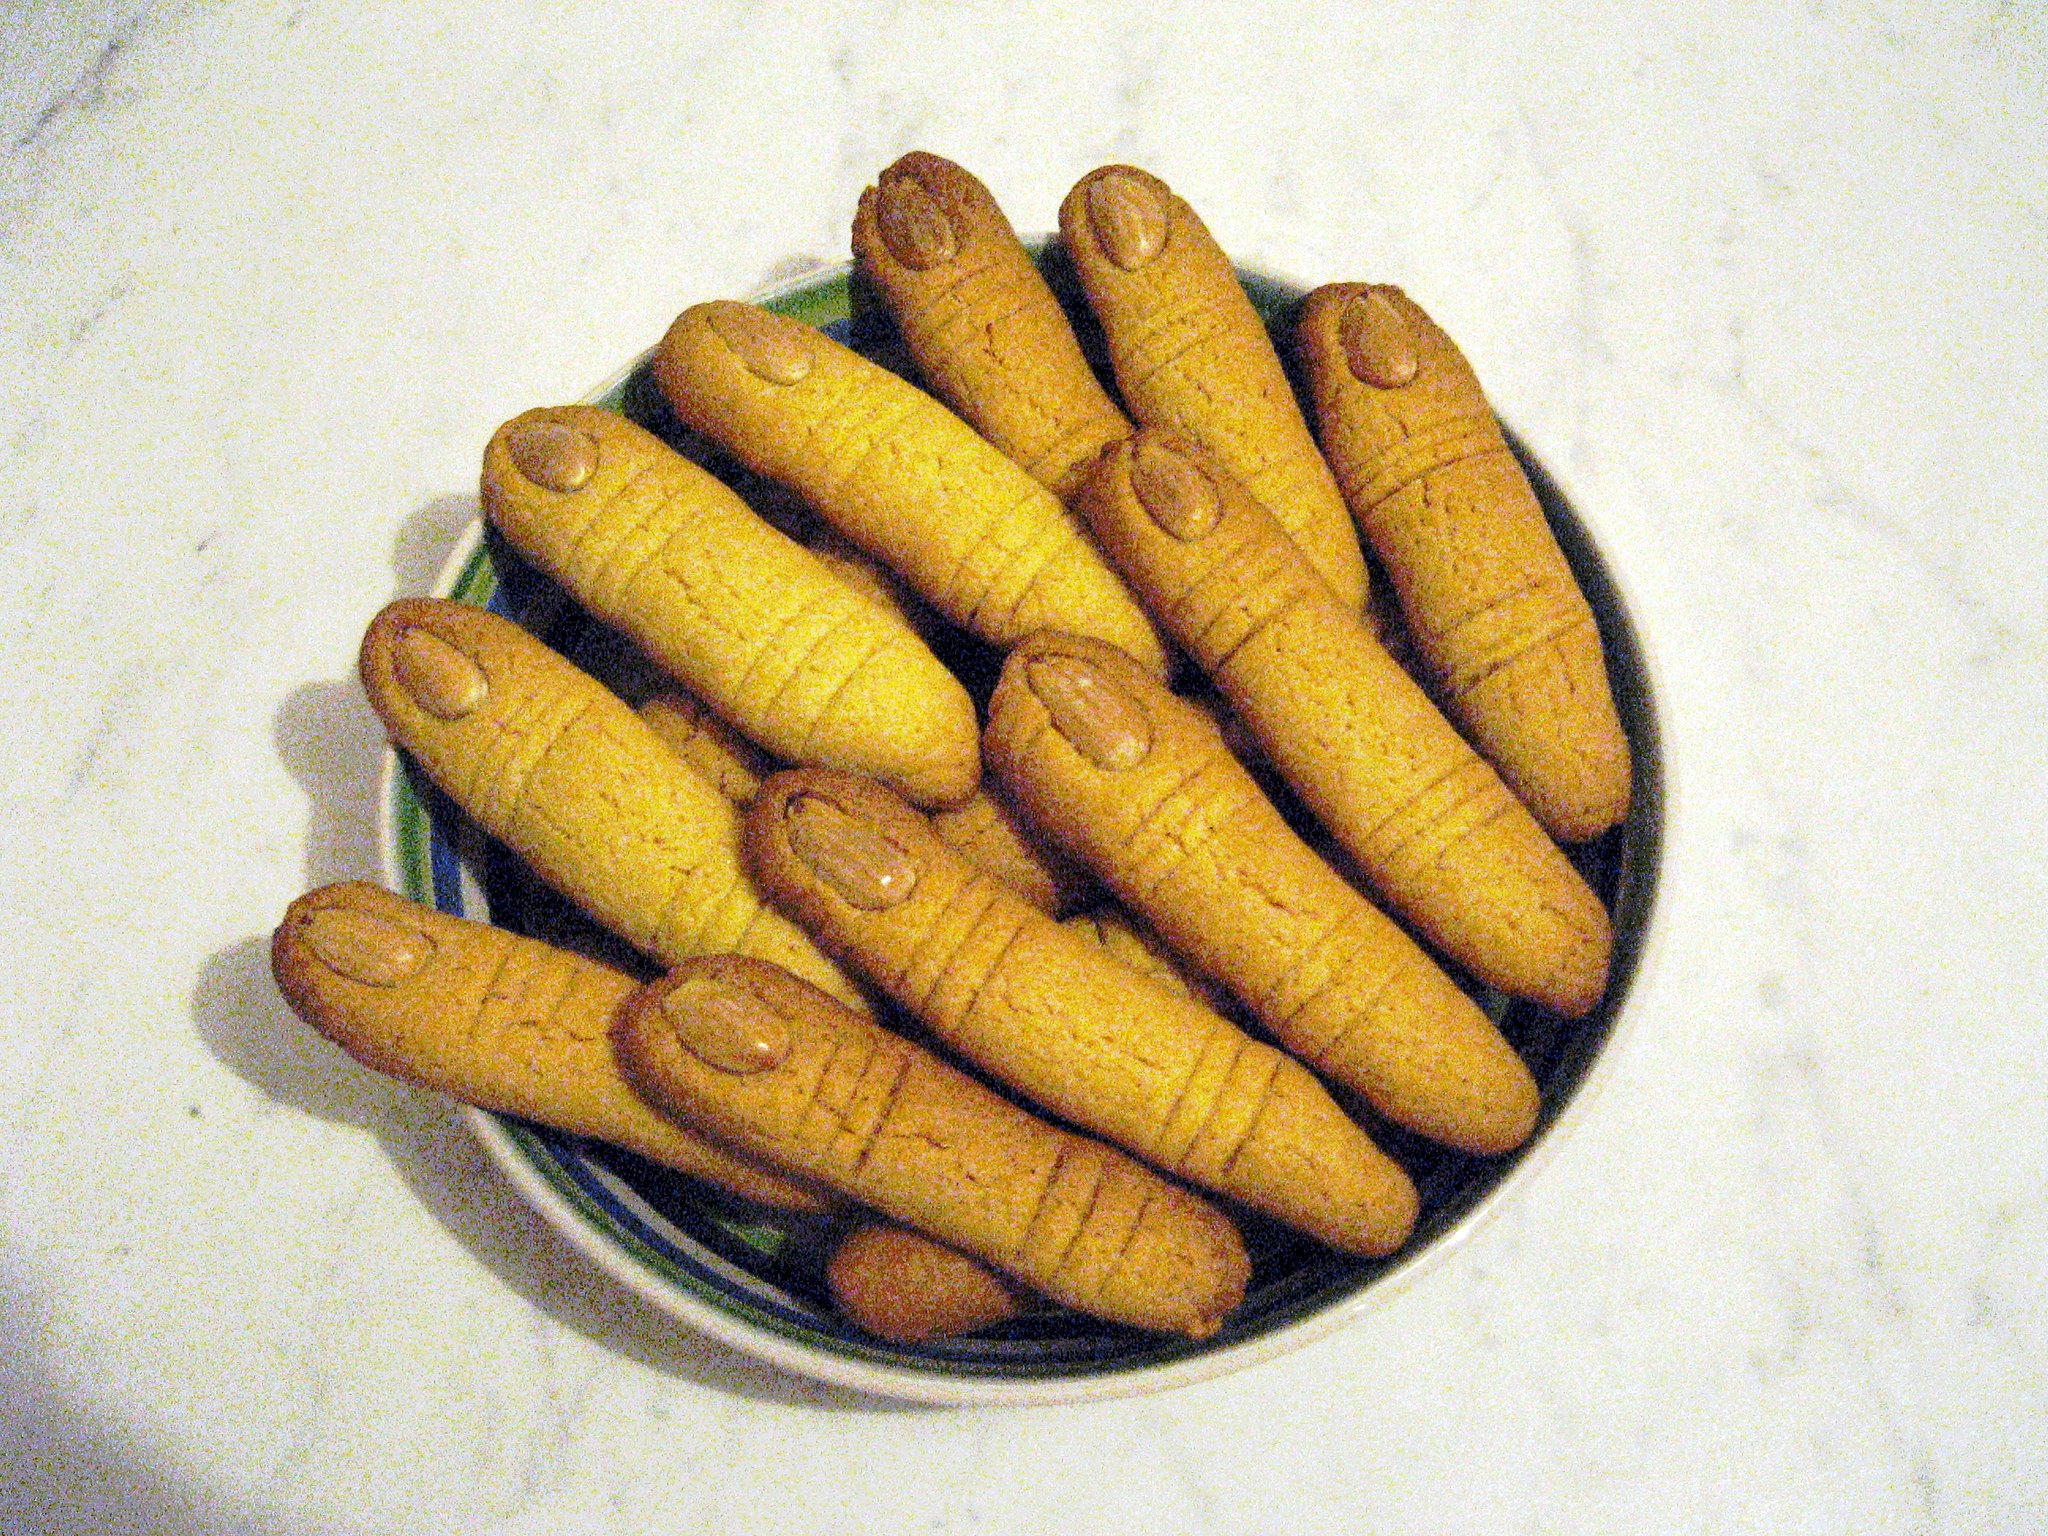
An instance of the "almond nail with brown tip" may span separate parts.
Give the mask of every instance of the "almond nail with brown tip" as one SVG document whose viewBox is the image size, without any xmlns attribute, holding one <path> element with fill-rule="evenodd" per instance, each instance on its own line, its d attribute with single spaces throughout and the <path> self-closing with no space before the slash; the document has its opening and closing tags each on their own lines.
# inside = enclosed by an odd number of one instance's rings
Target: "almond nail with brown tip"
<svg viewBox="0 0 2048 1536">
<path fill-rule="evenodd" d="M 1608 677 L 1597 622 L 1469 364 L 1450 338 L 1399 287 L 1332 283 L 1308 295 L 1295 329 L 1325 451 L 1358 523 L 1390 575 L 1404 620 L 1435 687 L 1460 725 L 1552 835 L 1569 843 L 1595 836 L 1624 819 L 1630 801 L 1631 759 Z"/>
<path fill-rule="evenodd" d="M 755 1201 L 786 1209 L 823 1212 L 834 1204 L 820 1189 L 725 1150 L 654 1112 L 620 1076 L 608 1033 L 618 1008 L 640 985 L 631 977 L 581 956 L 490 926 L 452 917 L 369 885 L 351 882 L 323 887 L 293 901 L 272 939 L 271 969 L 288 1003 L 302 1019 L 369 1068 L 438 1090 L 466 1103 L 607 1142 Z"/>
<path fill-rule="evenodd" d="M 1105 453 L 1078 501 L 1100 541 L 1168 629 L 1223 694 L 1275 768 L 1362 869 L 1378 894 L 1448 956 L 1489 984 L 1572 1016 L 1588 1014 L 1604 991 L 1613 930 L 1601 902 L 1536 821 L 1346 606 L 1334 600 L 1268 511 L 1241 489 L 1212 455 L 1182 439 L 1148 429 Z"/>
<path fill-rule="evenodd" d="M 1244 1203 L 1348 1252 L 1384 1255 L 1405 1241 L 1418 1209 L 1414 1187 L 1301 1065 L 1197 1003 L 1155 987 L 960 859 L 934 836 L 923 816 L 871 780 L 817 770 L 793 770 L 764 783 L 747 814 L 747 853 L 764 891 L 838 957 L 921 1019 L 940 1039 L 1031 1101 L 1179 1177 Z M 1103 719 L 1104 753 L 1118 757 L 1120 720 Z"/>
<path fill-rule="evenodd" d="M 1465 1150 L 1496 1154 L 1520 1145 L 1534 1127 L 1539 1095 L 1529 1070 L 1491 1021 L 1403 930 L 1357 893 L 1298 837 L 1229 750 L 1208 716 L 1151 680 L 1120 653 L 1080 637 L 1041 634 L 1012 652 L 990 704 L 985 751 L 1006 787 L 1174 949 L 1237 996 L 1284 1047 L 1328 1078 L 1355 1090 L 1394 1122 Z M 1144 750 L 1104 750 L 1105 720 L 1128 719 L 1113 739 Z"/>
<path fill-rule="evenodd" d="M 729 956 L 690 961 L 626 1002 L 614 1029 L 615 1047 L 626 1074 L 660 1109 L 721 1142 L 825 1184 L 960 1251 L 990 1263 L 1057 1302 L 1132 1326 L 1202 1338 L 1212 1336 L 1243 1297 L 1249 1266 L 1241 1238 L 1226 1216 L 1116 1150 L 1035 1118 L 931 1054 L 773 966 Z"/>
</svg>

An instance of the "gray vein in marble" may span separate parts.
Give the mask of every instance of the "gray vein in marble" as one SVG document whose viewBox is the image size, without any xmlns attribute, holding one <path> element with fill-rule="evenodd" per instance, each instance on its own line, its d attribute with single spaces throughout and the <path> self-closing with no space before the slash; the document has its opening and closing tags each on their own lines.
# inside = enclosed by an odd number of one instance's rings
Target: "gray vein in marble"
<svg viewBox="0 0 2048 1536">
<path fill-rule="evenodd" d="M 110 81 L 118 64 L 156 13 L 158 6 L 146 5 L 116 26 L 102 47 L 70 84 L 45 104 L 10 146 L 11 153 L 29 149 L 71 117 L 95 110 L 107 100 Z"/>
<path fill-rule="evenodd" d="M 546 1313 L 535 1310 L 528 1323 L 529 1343 L 545 1412 L 545 1423 L 538 1427 L 501 1516 L 510 1517 L 533 1505 L 547 1486 L 550 1476 L 571 1463 L 586 1415 L 596 1365 L 586 1357 L 573 1384 L 565 1379 L 566 1367 L 560 1356 L 568 1334 Z"/>
<path fill-rule="evenodd" d="M 1745 419 L 1755 437 L 1796 471 L 1806 487 L 1806 500 L 1814 511 L 1857 530 L 1905 558 L 1938 598 L 1977 628 L 1982 645 L 1974 659 L 1987 664 L 2008 656 L 2019 632 L 1952 557 L 1926 545 L 1915 530 L 1926 525 L 1857 491 L 1835 468 L 1824 449 L 1761 400 L 1747 378 L 1748 317 L 1737 313 L 1728 319 L 1726 332 L 1732 355 L 1721 369 L 1677 369 L 1673 383 L 1699 382 Z"/>
<path fill-rule="evenodd" d="M 1782 1333 L 1776 1344 L 1750 1351 L 1751 1369 L 1764 1380 L 1806 1369 L 1813 1345 L 1824 1338 L 1836 1344 L 1914 1501 L 1909 1530 L 1930 1533 L 1941 1528 L 1942 1485 L 1926 1435 L 1905 1416 L 1876 1353 L 1879 1344 L 1911 1344 L 1919 1319 L 1891 1272 L 1878 1219 L 1852 1161 L 1853 1129 L 1839 1107 L 1836 1085 L 1805 1032 L 1786 1019 L 1782 1042 L 1761 1053 L 1757 1065 L 1759 1149 L 1771 1149 L 1757 1176 L 1766 1188 L 1782 1188 L 1789 1169 L 1816 1197 L 1827 1224 L 1811 1231 L 1795 1214 L 1785 1224 L 1786 1243 L 1800 1246 L 1796 1255 L 1772 1249 L 1767 1262 L 1784 1298 Z M 1827 1320 L 1802 1277 L 1823 1279 L 1821 1295 L 1832 1303 Z"/>
<path fill-rule="evenodd" d="M 291 1362 L 295 1379 L 301 1386 L 294 1399 L 295 1419 L 287 1442 L 274 1461 L 261 1489 L 264 1497 L 284 1504 L 292 1492 L 304 1479 L 304 1471 L 325 1436 L 334 1388 L 333 1372 L 330 1365 L 331 1352 L 325 1347 L 310 1351 Z"/>
<path fill-rule="evenodd" d="M 98 328 L 118 306 L 134 292 L 136 285 L 135 274 L 126 272 L 110 286 L 94 306 L 72 324 L 67 332 L 60 360 L 67 360 L 82 348 Z"/>
<path fill-rule="evenodd" d="M 1575 390 L 1570 456 L 1577 466 L 1590 469 L 1597 460 L 1591 421 L 1593 391 L 1605 386 L 1604 376 L 1614 358 L 1601 317 L 1598 243 L 1588 228 L 1585 214 L 1571 191 L 1566 171 L 1546 146 L 1541 128 L 1522 94 L 1516 93 L 1513 110 L 1521 131 L 1505 149 L 1518 147 L 1531 168 L 1567 244 L 1571 276 L 1571 309 L 1566 319 L 1573 350 Z"/>
<path fill-rule="evenodd" d="M 65 777 L 64 799 L 69 802 L 80 796 L 91 783 L 98 765 L 133 709 L 150 675 L 161 671 L 160 665 L 147 658 L 129 663 L 105 688 L 100 706 L 81 743 L 74 752 Z"/>
</svg>

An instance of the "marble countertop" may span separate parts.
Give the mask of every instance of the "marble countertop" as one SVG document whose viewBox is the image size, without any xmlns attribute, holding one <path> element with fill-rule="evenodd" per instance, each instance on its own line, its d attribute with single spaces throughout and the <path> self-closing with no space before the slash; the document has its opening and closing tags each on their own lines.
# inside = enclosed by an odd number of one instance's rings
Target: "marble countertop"
<svg viewBox="0 0 2048 1536">
<path fill-rule="evenodd" d="M 25 1533 L 860 1532 L 2037 1531 L 2048 1527 L 2048 1080 L 2042 1065 L 2048 445 L 2048 24 L 2016 4 L 1212 6 L 546 5 L 124 4 L 7 9 L 0 212 L 0 739 L 6 965 L 0 976 L 0 1527 Z M 1150 1399 L 1038 1410 L 908 1410 L 786 1377 L 675 1328 L 604 1279 L 530 1215 L 442 1102 L 361 1071 L 290 1018 L 267 977 L 266 934 L 300 890 L 377 871 L 372 795 L 382 739 L 351 671 L 363 624 L 391 596 L 422 592 L 473 509 L 480 444 L 519 408 L 578 396 L 652 341 L 680 307 L 843 256 L 859 188 L 913 146 L 960 159 L 1034 229 L 1085 169 L 1127 159 L 1171 180 L 1237 256 L 1298 277 L 1397 280 L 1461 338 L 1502 413 L 1569 490 L 1620 578 L 1657 669 L 1675 789 L 1661 951 L 1600 1094 L 1539 1177 L 1452 1259 L 1336 1337 L 1250 1371 Z"/>
</svg>

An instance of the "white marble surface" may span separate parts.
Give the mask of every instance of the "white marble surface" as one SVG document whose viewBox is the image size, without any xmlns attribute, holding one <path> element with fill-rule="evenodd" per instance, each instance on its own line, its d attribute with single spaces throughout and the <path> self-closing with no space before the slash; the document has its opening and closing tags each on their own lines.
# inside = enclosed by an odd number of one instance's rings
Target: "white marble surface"
<svg viewBox="0 0 2048 1536">
<path fill-rule="evenodd" d="M 2042 1066 L 2048 447 L 2048 24 L 2031 4 L 1264 6 L 737 5 L 6 4 L 0 204 L 0 804 L 0 1083 L 0 1526 L 11 1532 L 1440 1532 L 2016 1532 L 2048 1529 L 2048 1077 Z M 1423 1283 L 1328 1343 L 1220 1382 L 1136 1402 L 1031 1411 L 908 1411 L 801 1384 L 671 1330 L 541 1230 L 439 1103 L 362 1073 L 288 1019 L 266 976 L 263 937 L 299 890 L 375 870 L 370 793 L 380 739 L 350 677 L 361 626 L 393 594 L 420 591 L 465 518 L 484 436 L 520 407 L 576 396 L 653 338 L 679 307 L 842 252 L 858 188 L 911 146 L 966 162 L 1033 228 L 1089 166 L 1127 158 L 1167 176 L 1237 254 L 1303 276 L 1400 280 L 1462 338 L 1502 410 L 1571 490 L 1621 577 L 1660 669 L 1677 789 L 1663 959 L 1587 1120 L 1511 1210 Z"/>
</svg>

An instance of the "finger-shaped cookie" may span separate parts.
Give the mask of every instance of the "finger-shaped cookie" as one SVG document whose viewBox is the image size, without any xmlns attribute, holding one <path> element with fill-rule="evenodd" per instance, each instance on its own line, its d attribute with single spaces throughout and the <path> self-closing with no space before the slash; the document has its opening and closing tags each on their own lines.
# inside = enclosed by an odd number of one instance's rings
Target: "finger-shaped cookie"
<svg viewBox="0 0 2048 1536">
<path fill-rule="evenodd" d="M 1001 795 L 984 785 L 959 806 L 931 814 L 932 830 L 960 855 L 1045 912 L 1056 916 L 1069 911 L 1098 891 L 1092 876 L 1079 864 L 1035 835 Z M 672 691 L 651 698 L 637 711 L 663 741 L 737 805 L 744 806 L 776 765 L 687 694 Z"/>
<path fill-rule="evenodd" d="M 905 586 L 899 577 L 828 526 L 823 525 L 805 541 L 805 547 L 835 575 L 927 641 L 943 622 Z"/>
<path fill-rule="evenodd" d="M 1055 917 L 1072 909 L 1098 890 L 1088 871 L 1033 831 L 998 790 L 985 785 L 960 808 L 934 813 L 929 820 L 934 833 L 957 854 L 1041 910 Z"/>
<path fill-rule="evenodd" d="M 1312 292 L 1303 304 L 1296 333 L 1325 452 L 1356 518 L 1391 577 L 1409 631 L 1449 712 L 1550 833 L 1568 843 L 1598 835 L 1625 817 L 1630 796 L 1630 755 L 1609 685 L 1597 623 L 1466 359 L 1447 335 L 1397 287 L 1335 283 Z"/>
<path fill-rule="evenodd" d="M 858 1224 L 836 1248 L 827 1273 L 828 1286 L 840 1311 L 870 1332 L 900 1342 L 923 1342 L 960 1335 L 1015 1316 L 1022 1305 L 1016 1292 L 986 1267 L 917 1233 L 882 1221 Z M 1209 982 L 1188 972 L 1160 941 L 1111 904 L 1061 920 L 1061 926 L 1087 940 L 1136 974 L 1180 996 L 1216 1006 L 1221 1000 Z"/>
<path fill-rule="evenodd" d="M 791 770 L 765 782 L 747 814 L 747 853 L 764 890 L 831 950 L 921 1019 L 936 1036 L 1025 1097 L 1180 1177 L 1243 1202 L 1345 1251 L 1383 1255 L 1404 1242 L 1418 1208 L 1415 1188 L 1299 1064 L 1199 1005 L 1155 987 L 969 865 L 937 839 L 919 813 L 872 781 L 823 770 Z"/>
<path fill-rule="evenodd" d="M 914 1344 L 960 1336 L 1012 1319 L 1024 1309 L 1020 1289 L 978 1260 L 904 1227 L 874 1219 L 854 1226 L 836 1246 L 826 1269 L 827 1288 L 838 1311 L 869 1333 L 892 1342 Z"/>
<path fill-rule="evenodd" d="M 922 1342 L 964 1334 L 1017 1315 L 1021 1304 L 1016 1292 L 984 1266 L 917 1233 L 882 1221 L 858 1224 L 836 1248 L 827 1272 L 828 1286 L 840 1311 L 874 1334 L 899 1341 Z M 1137 975 L 1178 995 L 1216 1007 L 1222 1000 L 1210 982 L 1188 971 L 1162 943 L 1113 904 L 1063 918 L 1060 926 L 1082 937 Z"/>
<path fill-rule="evenodd" d="M 680 417 L 760 473 L 794 488 L 847 537 L 895 570 L 948 620 L 1003 648 L 1040 627 L 1058 627 L 1115 642 L 1164 677 L 1166 653 L 1151 623 L 1061 502 L 937 400 L 808 326 L 753 306 L 721 301 L 694 306 L 677 319 L 655 353 L 654 374 Z"/>
<path fill-rule="evenodd" d="M 861 197 L 851 237 L 857 263 L 892 312 L 911 354 L 936 393 L 1000 450 L 1061 499 L 1069 496 L 1102 448 L 1131 429 L 1087 362 L 1060 304 L 986 187 L 965 169 L 936 155 L 912 151 L 887 167 Z"/>
<path fill-rule="evenodd" d="M 666 746 L 734 804 L 744 804 L 776 765 L 760 748 L 735 731 L 695 697 L 675 688 L 652 695 L 636 711 Z"/>
<path fill-rule="evenodd" d="M 1532 1075 L 1492 1022 L 1405 932 L 1357 893 L 1293 833 L 1202 711 L 1174 696 L 1113 649 L 1078 637 L 1040 635 L 1013 650 L 991 702 L 985 753 L 1007 789 L 1176 949 L 1241 999 L 1281 1044 L 1326 1077 L 1354 1089 L 1394 1122 L 1467 1151 L 1498 1154 L 1520 1144 L 1533 1128 L 1539 1097 Z"/>
<path fill-rule="evenodd" d="M 1242 1298 L 1249 1266 L 1240 1235 L 1220 1211 L 1111 1148 L 1038 1119 L 911 1042 L 874 1024 L 776 967 L 726 955 L 689 962 L 627 1001 L 615 1027 L 614 1042 L 625 1073 L 658 1107 L 724 1142 L 817 1180 L 1002 1270 L 1062 1304 L 1134 1326 L 1207 1338 Z"/>
<path fill-rule="evenodd" d="M 1267 759 L 1350 854 L 1385 901 L 1453 959 L 1491 985 L 1576 1017 L 1589 1012 L 1603 992 L 1612 939 L 1610 920 L 1596 896 L 1526 810 L 1346 607 L 1333 600 L 1272 517 L 1202 449 L 1149 429 L 1106 452 L 1079 498 L 1099 539 L 1256 738 Z"/>
<path fill-rule="evenodd" d="M 1272 512 L 1332 591 L 1355 614 L 1364 604 L 1367 570 L 1349 512 L 1308 428 L 1267 329 L 1236 276 L 1234 266 L 1190 207 L 1162 181 L 1134 167 L 1115 165 L 1092 171 L 1071 190 L 1060 209 L 1060 229 L 1094 313 L 1102 324 L 1118 387 L 1129 410 L 1141 423 L 1170 429 L 1209 448 L 1246 489 Z"/>
<path fill-rule="evenodd" d="M 722 1149 L 656 1113 L 625 1083 L 613 1056 L 608 1032 L 619 1007 L 640 983 L 610 967 L 494 927 L 449 916 L 370 885 L 351 882 L 316 889 L 292 903 L 271 941 L 271 965 L 281 992 L 300 1017 L 369 1068 L 433 1088 L 472 1105 L 608 1142 L 747 1198 L 791 1210 L 822 1211 L 833 1203 L 822 1191 Z"/>
<path fill-rule="evenodd" d="M 768 525 L 722 482 L 622 416 L 589 405 L 529 410 L 499 428 L 484 452 L 482 482 L 483 511 L 509 541 L 603 621 L 629 634 L 655 662 L 749 737 L 785 761 L 823 764 L 871 774 L 923 806 L 957 805 L 979 781 L 974 708 L 964 689 L 914 633 L 881 613 L 801 546 Z"/>
<path fill-rule="evenodd" d="M 1062 920 L 1061 926 L 1080 935 L 1123 966 L 1175 994 L 1220 1011 L 1226 1000 L 1208 979 L 1189 969 L 1159 938 L 1113 904 L 1106 904 Z"/>
<path fill-rule="evenodd" d="M 857 1004 L 860 992 L 794 925 L 763 904 L 739 859 L 737 811 L 730 801 L 674 754 L 622 700 L 517 625 L 477 607 L 430 598 L 393 602 L 375 618 L 364 637 L 359 662 L 364 688 L 395 742 L 481 827 L 520 855 L 539 877 L 629 944 L 667 964 L 704 953 L 737 952 L 775 961 Z"/>
<path fill-rule="evenodd" d="M 828 1287 L 840 1311 L 871 1333 L 900 1342 L 924 1342 L 961 1335 L 1016 1316 L 1022 1304 L 1016 1291 L 983 1265 L 919 1234 L 885 1222 L 867 1222 L 855 1226 L 835 1250 L 827 1271 Z M 1111 904 L 1063 919 L 1062 924 L 1135 973 L 1179 996 L 1215 1006 L 1222 1001 L 1210 982 L 1189 972 L 1159 940 Z"/>
</svg>

